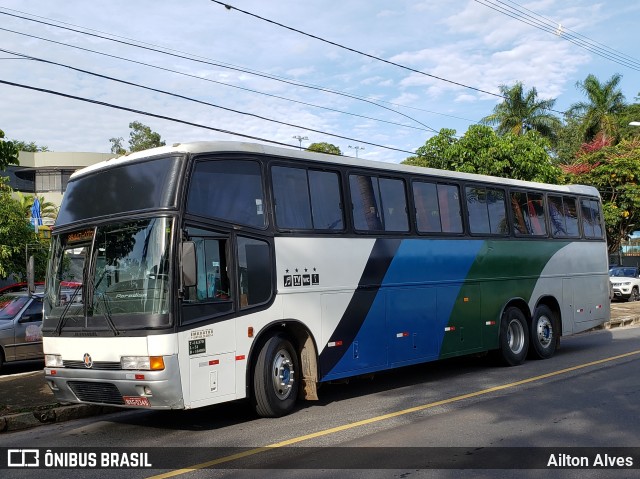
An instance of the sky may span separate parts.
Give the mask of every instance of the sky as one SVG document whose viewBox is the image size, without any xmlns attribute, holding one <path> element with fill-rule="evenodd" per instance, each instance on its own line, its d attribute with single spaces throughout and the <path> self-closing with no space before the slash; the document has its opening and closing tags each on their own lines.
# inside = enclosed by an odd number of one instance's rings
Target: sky
<svg viewBox="0 0 640 479">
<path fill-rule="evenodd" d="M 144 0 L 0 0 L 0 127 L 8 139 L 32 142 L 58 152 L 110 152 L 110 138 L 122 137 L 127 147 L 131 122 L 139 121 L 159 133 L 167 144 L 205 140 L 272 141 L 300 148 L 316 142 L 332 142 L 346 155 L 386 162 L 401 162 L 442 128 L 456 129 L 458 136 L 490 113 L 500 100 L 498 87 L 522 81 L 526 89 L 536 87 L 540 99 L 556 98 L 554 109 L 559 114 L 586 97 L 575 84 L 593 73 L 603 83 L 617 73 L 622 74 L 621 89 L 630 104 L 640 93 L 640 56 L 637 52 L 640 2 L 577 0 L 345 0 L 340 2 L 333 0 L 228 0 L 229 9 L 211 0 L 158 1 Z"/>
</svg>

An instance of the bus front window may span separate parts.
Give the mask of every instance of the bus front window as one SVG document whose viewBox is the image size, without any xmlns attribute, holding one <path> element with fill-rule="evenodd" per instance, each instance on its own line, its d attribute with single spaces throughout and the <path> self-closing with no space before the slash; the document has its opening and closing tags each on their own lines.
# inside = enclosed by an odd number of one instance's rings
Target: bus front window
<svg viewBox="0 0 640 479">
<path fill-rule="evenodd" d="M 172 226 L 172 220 L 168 218 L 152 218 L 104 225 L 82 231 L 57 236 L 54 241 L 48 278 L 56 278 L 48 283 L 45 305 L 46 316 L 43 330 L 56 331 L 93 329 L 117 331 L 169 325 L 169 250 Z"/>
<path fill-rule="evenodd" d="M 105 226 L 97 229 L 93 255 L 94 267 L 90 290 L 88 294 L 91 299 L 88 316 L 108 316 L 120 314 L 138 314 L 143 313 L 168 314 L 169 249 L 170 231 L 170 220 L 163 218 L 155 218 Z"/>
</svg>

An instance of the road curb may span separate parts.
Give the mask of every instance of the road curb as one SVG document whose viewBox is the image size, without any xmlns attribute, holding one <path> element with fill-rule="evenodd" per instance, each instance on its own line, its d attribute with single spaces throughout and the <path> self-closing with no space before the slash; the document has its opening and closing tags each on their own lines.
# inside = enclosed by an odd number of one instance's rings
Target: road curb
<svg viewBox="0 0 640 479">
<path fill-rule="evenodd" d="M 13 414 L 0 417 L 0 433 L 12 432 L 32 428 L 44 424 L 61 422 L 104 414 L 117 411 L 122 409 L 107 406 L 87 405 L 65 405 L 57 407 Z"/>
</svg>

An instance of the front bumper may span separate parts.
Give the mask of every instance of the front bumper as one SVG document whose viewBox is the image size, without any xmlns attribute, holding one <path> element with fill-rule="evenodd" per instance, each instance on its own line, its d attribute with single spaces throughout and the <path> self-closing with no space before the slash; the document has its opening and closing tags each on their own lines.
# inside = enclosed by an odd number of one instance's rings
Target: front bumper
<svg viewBox="0 0 640 479">
<path fill-rule="evenodd" d="M 56 399 L 62 402 L 80 403 L 135 408 L 168 409 L 184 409 L 184 403 L 178 365 L 177 356 L 164 356 L 165 369 L 161 371 L 109 370 L 75 368 L 45 368 L 45 378 Z"/>
</svg>

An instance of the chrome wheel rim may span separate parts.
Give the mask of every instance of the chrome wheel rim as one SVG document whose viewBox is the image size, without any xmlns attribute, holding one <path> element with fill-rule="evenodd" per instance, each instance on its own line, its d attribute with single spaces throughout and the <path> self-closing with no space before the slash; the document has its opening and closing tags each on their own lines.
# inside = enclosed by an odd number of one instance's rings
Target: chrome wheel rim
<svg viewBox="0 0 640 479">
<path fill-rule="evenodd" d="M 279 349 L 275 356 L 272 365 L 272 384 L 275 395 L 281 400 L 285 400 L 290 396 L 294 382 L 294 366 L 290 353 L 285 349 Z"/>
<path fill-rule="evenodd" d="M 536 327 L 536 332 L 538 341 L 542 346 L 546 348 L 551 342 L 553 338 L 553 330 L 551 322 L 546 316 L 543 316 L 538 319 Z"/>
<path fill-rule="evenodd" d="M 522 352 L 525 345 L 525 333 L 522 324 L 518 320 L 514 319 L 509 322 L 507 333 L 507 339 L 508 345 L 511 351 L 516 355 Z"/>
</svg>

